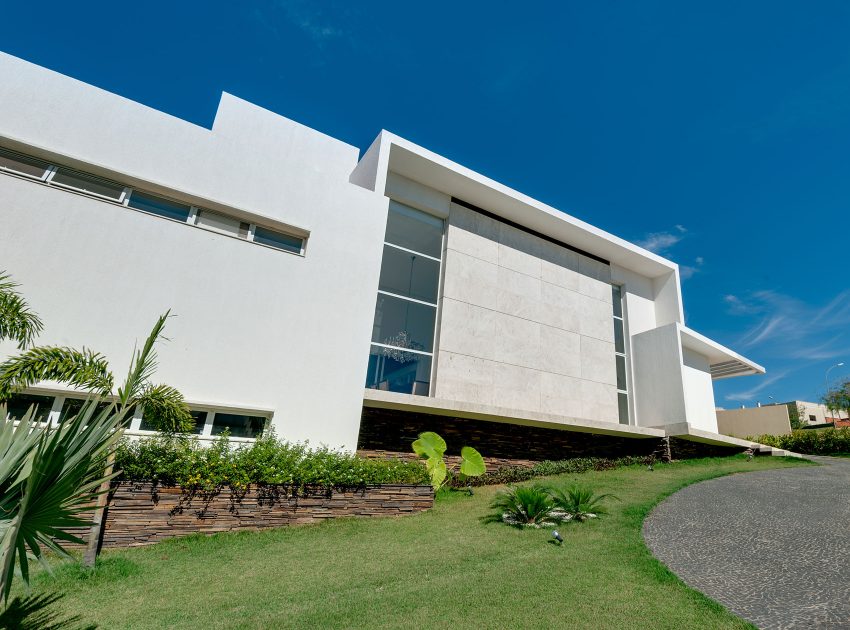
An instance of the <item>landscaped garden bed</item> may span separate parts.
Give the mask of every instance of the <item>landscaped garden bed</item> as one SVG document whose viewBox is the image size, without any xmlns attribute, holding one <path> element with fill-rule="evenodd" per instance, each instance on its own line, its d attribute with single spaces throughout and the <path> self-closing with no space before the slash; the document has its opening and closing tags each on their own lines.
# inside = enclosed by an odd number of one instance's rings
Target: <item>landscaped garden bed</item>
<svg viewBox="0 0 850 630">
<path fill-rule="evenodd" d="M 426 617 L 429 625 L 453 627 L 746 628 L 750 626 L 707 598 L 690 589 L 654 559 L 642 541 L 641 527 L 644 517 L 659 500 L 689 483 L 725 474 L 808 464 L 797 459 L 735 457 L 657 464 L 651 472 L 643 465 L 545 478 L 545 484 L 568 489 L 578 482 L 598 492 L 616 494 L 604 517 L 558 526 L 564 544 L 554 545 L 551 529 L 525 529 L 482 523 L 500 487 L 480 487 L 473 496 L 455 491 L 437 499 L 433 509 L 403 519 L 331 519 L 321 525 L 183 538 L 135 549 L 105 550 L 93 572 L 68 563 L 57 565 L 54 578 L 42 573 L 35 580 L 36 593 L 65 592 L 56 609 L 104 628 L 230 628 L 236 623 L 245 628 L 296 627 L 396 628 Z"/>
</svg>

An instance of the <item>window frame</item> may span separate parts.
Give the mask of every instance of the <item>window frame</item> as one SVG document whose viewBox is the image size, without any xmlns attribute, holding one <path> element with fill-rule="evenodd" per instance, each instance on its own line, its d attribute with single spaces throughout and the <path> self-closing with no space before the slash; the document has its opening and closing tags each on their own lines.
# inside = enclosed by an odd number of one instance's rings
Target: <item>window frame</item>
<svg viewBox="0 0 850 630">
<path fill-rule="evenodd" d="M 431 363 L 429 372 L 428 393 L 426 397 L 434 397 L 433 386 L 435 380 L 437 364 L 436 357 L 436 348 L 438 347 L 441 310 L 440 306 L 444 279 L 444 263 L 447 237 L 446 218 L 439 216 L 428 210 L 393 198 L 389 198 L 387 219 L 389 223 L 389 216 L 392 211 L 392 206 L 396 204 L 408 210 L 423 214 L 441 224 L 440 249 L 440 258 L 404 246 L 395 244 L 387 240 L 386 227 L 382 243 L 382 258 L 381 262 L 383 266 L 383 250 L 385 246 L 429 259 L 438 263 L 437 274 L 438 276 L 436 302 L 425 301 L 401 295 L 381 289 L 377 289 L 377 294 L 391 297 L 434 308 L 435 312 L 431 350 L 427 351 L 399 347 L 370 340 L 370 354 L 372 346 L 404 351 L 429 357 Z M 422 394 L 411 394 L 410 395 L 422 396 Z M 375 313 L 378 311 L 376 303 Z"/>
<path fill-rule="evenodd" d="M 625 389 L 619 388 L 619 384 L 615 379 L 615 385 L 617 396 L 618 424 L 632 425 L 632 412 L 633 408 L 631 392 L 631 373 L 629 355 L 629 347 L 626 321 L 625 288 L 623 284 L 612 283 L 612 317 L 614 324 L 614 334 L 615 378 L 616 380 L 617 358 L 623 358 L 624 367 Z M 616 347 L 616 332 L 618 321 L 622 329 L 623 345 L 623 352 L 618 351 Z M 625 421 L 620 415 L 619 399 L 621 394 L 626 396 L 626 416 Z M 619 295 L 620 316 L 616 314 L 614 299 L 616 290 Z"/>
<path fill-rule="evenodd" d="M 51 160 L 47 160 L 11 149 L 0 145 L 0 151 L 10 154 L 13 160 L 16 155 L 23 160 L 28 159 L 45 164 L 45 173 L 39 177 L 0 165 L 0 174 L 22 179 L 113 204 L 149 216 L 195 227 L 226 237 L 232 238 L 277 251 L 305 258 L 310 232 L 298 228 L 284 229 L 250 221 L 230 212 L 201 207 L 149 190 L 129 185 L 76 168 L 63 165 Z M 184 221 L 130 206 L 129 202 L 134 190 L 141 194 L 164 199 L 190 208 L 189 217 Z M 55 181 L 55 177 L 59 169 L 123 188 L 120 195 L 116 198 Z M 245 234 L 233 234 L 213 229 L 197 224 L 198 214 L 204 210 L 233 219 L 246 226 Z M 255 241 L 254 236 L 257 227 L 301 242 L 298 251 Z"/>
</svg>

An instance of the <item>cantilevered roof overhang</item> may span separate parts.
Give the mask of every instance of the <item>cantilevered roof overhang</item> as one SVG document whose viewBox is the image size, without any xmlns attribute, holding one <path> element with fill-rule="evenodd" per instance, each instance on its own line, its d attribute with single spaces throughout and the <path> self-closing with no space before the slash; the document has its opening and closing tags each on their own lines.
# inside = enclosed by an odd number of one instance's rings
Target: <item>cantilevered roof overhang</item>
<svg viewBox="0 0 850 630">
<path fill-rule="evenodd" d="M 739 376 L 765 373 L 765 368 L 685 326 L 679 325 L 679 329 L 682 347 L 693 351 L 707 358 L 710 365 L 710 372 L 713 380 Z"/>
<path fill-rule="evenodd" d="M 383 131 L 358 165 L 357 181 L 384 192 L 387 173 L 392 172 L 484 209 L 507 220 L 524 226 L 650 278 L 656 278 L 679 272 L 677 264 L 532 198 L 389 132 Z"/>
</svg>

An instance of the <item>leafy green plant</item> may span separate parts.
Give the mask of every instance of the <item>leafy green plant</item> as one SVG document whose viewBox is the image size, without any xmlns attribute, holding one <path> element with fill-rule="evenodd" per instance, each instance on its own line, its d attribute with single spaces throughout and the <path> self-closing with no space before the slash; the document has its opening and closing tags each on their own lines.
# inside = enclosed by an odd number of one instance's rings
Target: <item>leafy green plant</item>
<svg viewBox="0 0 850 630">
<path fill-rule="evenodd" d="M 597 457 L 579 457 L 555 461 L 547 460 L 538 462 L 531 466 L 503 466 L 484 475 L 465 480 L 465 485 L 498 485 L 513 484 L 534 479 L 538 477 L 562 474 L 574 474 L 592 471 L 599 471 L 634 465 L 645 465 L 647 458 L 643 456 L 627 456 L 613 459 Z M 449 479 L 446 484 L 454 487 L 461 487 L 459 480 Z"/>
<path fill-rule="evenodd" d="M 454 468 L 449 468 L 444 458 L 447 447 L 445 440 L 435 432 L 422 432 L 412 444 L 413 451 L 424 460 L 433 487 L 436 493 L 454 476 L 461 485 L 471 478 L 483 476 L 486 471 L 486 465 L 482 456 L 475 448 L 468 446 L 462 446 L 459 465 Z M 452 474 L 457 470 L 457 475 Z"/>
<path fill-rule="evenodd" d="M 573 486 L 565 490 L 557 488 L 549 488 L 548 493 L 553 503 L 555 510 L 561 520 L 569 520 L 579 522 L 604 514 L 607 510 L 600 504 L 605 500 L 610 498 L 617 499 L 613 494 L 597 494 L 590 488 L 579 486 Z"/>
<path fill-rule="evenodd" d="M 194 488 L 210 492 L 226 487 L 242 491 L 250 485 L 284 485 L 297 492 L 309 489 L 360 488 L 368 485 L 389 484 L 427 484 L 430 478 L 422 463 L 398 460 L 368 459 L 326 448 L 311 448 L 305 444 L 283 442 L 270 433 L 252 443 L 233 448 L 225 435 L 206 447 L 197 438 L 179 435 L 166 435 L 137 440 L 121 440 L 116 451 L 116 468 L 121 469 L 120 480 L 154 482 L 164 486 L 179 486 L 189 489 Z"/>
<path fill-rule="evenodd" d="M 850 427 L 843 427 L 838 429 L 830 428 L 816 430 L 808 429 L 792 431 L 791 435 L 763 435 L 752 438 L 756 442 L 770 446 L 783 449 L 802 454 L 821 455 L 850 454 Z"/>
<path fill-rule="evenodd" d="M 536 486 L 530 486 L 508 487 L 505 491 L 500 491 L 489 505 L 493 511 L 482 519 L 486 523 L 503 523 L 516 527 L 527 527 L 538 528 L 555 524 L 559 520 L 555 512 L 555 505 L 546 487 Z"/>
</svg>

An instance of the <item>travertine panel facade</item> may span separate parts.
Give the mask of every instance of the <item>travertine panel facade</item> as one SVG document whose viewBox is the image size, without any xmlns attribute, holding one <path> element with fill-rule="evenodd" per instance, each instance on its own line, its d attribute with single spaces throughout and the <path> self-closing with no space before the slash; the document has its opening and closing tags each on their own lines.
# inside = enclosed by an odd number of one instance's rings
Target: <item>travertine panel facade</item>
<svg viewBox="0 0 850 630">
<path fill-rule="evenodd" d="M 457 204 L 452 204 L 447 229 L 447 245 L 434 395 L 440 398 L 613 422 L 618 422 L 610 278 L 609 266 Z"/>
</svg>

